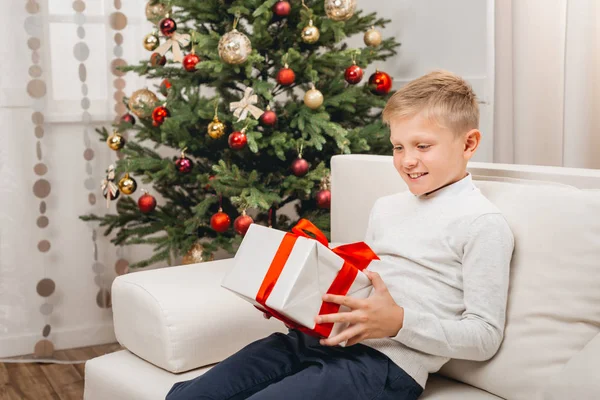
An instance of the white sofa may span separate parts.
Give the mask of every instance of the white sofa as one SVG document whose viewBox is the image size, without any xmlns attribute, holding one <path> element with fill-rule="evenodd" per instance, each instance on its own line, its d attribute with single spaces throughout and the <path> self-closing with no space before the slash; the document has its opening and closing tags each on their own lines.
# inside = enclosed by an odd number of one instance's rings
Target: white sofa
<svg viewBox="0 0 600 400">
<path fill-rule="evenodd" d="M 505 337 L 499 352 L 488 362 L 452 360 L 430 378 L 421 399 L 426 400 L 510 399 L 579 400 L 600 399 L 600 189 L 600 170 L 479 163 L 471 162 L 468 169 L 482 192 L 503 211 L 515 236 L 516 244 L 511 267 L 511 278 Z M 231 264 L 231 259 L 134 273 L 118 277 L 111 288 L 116 337 L 126 350 L 93 359 L 86 364 L 84 399 L 89 400 L 163 400 L 173 383 L 198 376 L 223 359 L 249 343 L 276 331 L 287 332 L 283 324 L 273 319 L 268 321 L 252 306 L 221 287 L 220 283 Z M 338 244 L 362 240 L 370 208 L 377 197 L 407 189 L 387 156 L 345 155 L 332 158 L 332 240 Z"/>
</svg>

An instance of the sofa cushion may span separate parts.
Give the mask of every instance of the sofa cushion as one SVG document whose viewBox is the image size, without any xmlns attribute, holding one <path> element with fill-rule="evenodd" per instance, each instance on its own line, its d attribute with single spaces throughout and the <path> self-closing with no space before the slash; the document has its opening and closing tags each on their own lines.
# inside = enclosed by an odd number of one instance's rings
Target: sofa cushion
<svg viewBox="0 0 600 400">
<path fill-rule="evenodd" d="M 500 349 L 494 358 L 485 362 L 474 362 L 462 360 L 452 360 L 441 369 L 443 374 L 506 398 L 515 399 L 529 399 L 540 398 L 542 389 L 555 377 L 569 360 L 576 354 L 599 332 L 600 322 L 600 203 L 600 191 L 578 189 L 553 185 L 529 185 L 505 182 L 477 181 L 476 185 L 504 214 L 515 236 L 515 249 L 512 260 L 505 337 Z"/>
<path fill-rule="evenodd" d="M 239 350 L 246 345 L 277 331 L 287 332 L 285 325 L 274 319 L 267 321 L 253 306 L 220 286 L 222 279 L 231 267 L 232 259 L 153 270 L 119 276 L 112 284 L 113 319 L 116 337 L 119 343 L 140 357 L 170 372 L 182 372 L 218 362 Z"/>
</svg>

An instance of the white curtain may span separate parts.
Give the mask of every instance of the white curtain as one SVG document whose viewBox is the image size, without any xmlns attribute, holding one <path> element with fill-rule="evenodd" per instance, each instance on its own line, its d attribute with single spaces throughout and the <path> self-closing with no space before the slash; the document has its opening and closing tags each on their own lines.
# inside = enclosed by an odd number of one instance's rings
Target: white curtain
<svg viewBox="0 0 600 400">
<path fill-rule="evenodd" d="M 494 147 L 494 162 L 590 168 L 600 168 L 600 39 L 599 35 L 600 5 L 597 0 L 497 0 L 496 5 L 496 65 Z"/>
</svg>

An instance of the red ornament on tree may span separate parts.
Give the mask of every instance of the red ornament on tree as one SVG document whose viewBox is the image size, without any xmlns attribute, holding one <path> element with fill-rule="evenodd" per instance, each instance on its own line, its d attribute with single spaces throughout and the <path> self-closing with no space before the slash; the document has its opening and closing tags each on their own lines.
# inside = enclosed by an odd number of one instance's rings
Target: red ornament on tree
<svg viewBox="0 0 600 400">
<path fill-rule="evenodd" d="M 252 218 L 246 214 L 245 210 L 244 210 L 241 215 L 236 218 L 234 222 L 234 229 L 237 233 L 241 235 L 245 235 L 251 224 L 254 222 Z"/>
<path fill-rule="evenodd" d="M 188 173 L 192 170 L 193 166 L 193 161 L 189 158 L 185 156 L 185 149 L 181 154 L 180 158 L 176 160 L 175 164 L 177 169 L 180 173 Z"/>
<path fill-rule="evenodd" d="M 138 199 L 137 205 L 138 203 L 138 205 L 139 210 L 143 213 L 148 213 L 152 212 L 155 208 L 157 204 L 156 199 L 151 195 L 146 192 Z"/>
<path fill-rule="evenodd" d="M 287 1 L 282 0 L 277 2 L 273 5 L 272 10 L 275 15 L 279 17 L 286 17 L 290 14 L 291 8 L 291 4 Z"/>
<path fill-rule="evenodd" d="M 164 19 L 160 21 L 159 27 L 162 34 L 168 37 L 169 37 L 176 31 L 177 27 L 176 22 L 171 18 L 164 18 Z"/>
<path fill-rule="evenodd" d="M 392 78 L 386 73 L 378 70 L 370 76 L 369 80 L 369 84 L 371 92 L 378 95 L 383 95 L 388 94 L 392 87 Z"/>
<path fill-rule="evenodd" d="M 354 63 L 354 64 L 346 69 L 345 72 L 344 76 L 346 81 L 350 84 L 357 84 L 362 80 L 363 76 L 363 71 L 359 66 Z"/>
<path fill-rule="evenodd" d="M 230 217 L 226 213 L 222 212 L 222 208 L 219 208 L 219 211 L 211 217 L 210 223 L 212 228 L 216 231 L 220 233 L 226 232 L 230 225 Z"/>
<path fill-rule="evenodd" d="M 167 96 L 168 94 L 168 89 L 170 89 L 172 85 L 168 79 L 163 79 L 163 80 L 160 85 L 160 91 L 163 96 Z"/>
<path fill-rule="evenodd" d="M 208 182 L 205 186 L 204 189 L 207 191 L 211 190 L 211 181 L 215 179 L 215 176 L 210 176 Z"/>
<path fill-rule="evenodd" d="M 168 110 L 165 106 L 158 106 L 153 110 L 152 114 L 153 126 L 157 127 L 161 125 L 163 125 L 162 124 L 166 118 L 170 116 L 170 112 Z"/>
<path fill-rule="evenodd" d="M 291 169 L 292 171 L 295 176 L 300 177 L 304 176 L 308 173 L 309 169 L 309 165 L 307 161 L 300 156 L 291 164 Z"/>
<path fill-rule="evenodd" d="M 135 119 L 132 114 L 127 113 L 122 116 L 121 116 L 120 120 L 121 122 L 130 123 L 131 125 L 135 125 Z"/>
<path fill-rule="evenodd" d="M 184 57 L 182 62 L 183 66 L 186 71 L 191 72 L 195 71 L 196 67 L 196 64 L 200 62 L 201 61 L 199 56 L 192 51 L 192 52 L 188 54 Z"/>
<path fill-rule="evenodd" d="M 150 64 L 153 66 L 159 66 L 157 65 L 164 66 L 166 63 L 166 57 L 157 52 L 153 52 L 150 58 Z"/>
<path fill-rule="evenodd" d="M 320 208 L 324 209 L 328 209 L 330 208 L 331 198 L 331 194 L 329 190 L 325 189 L 324 190 L 320 190 L 316 195 L 316 199 L 317 207 Z"/>
<path fill-rule="evenodd" d="M 287 86 L 292 85 L 295 81 L 295 75 L 294 71 L 290 68 L 289 67 L 287 63 L 286 63 L 284 67 L 278 71 L 277 78 L 276 78 L 278 83 L 283 86 Z"/>
<path fill-rule="evenodd" d="M 247 137 L 245 133 L 245 129 L 240 130 L 242 131 L 236 131 L 230 134 L 228 140 L 229 147 L 235 150 L 240 150 L 244 148 L 247 144 Z"/>
<path fill-rule="evenodd" d="M 262 126 L 269 126 L 271 127 L 275 125 L 277 121 L 277 116 L 275 112 L 271 110 L 269 106 L 267 106 L 266 111 L 260 116 L 259 120 Z"/>
</svg>

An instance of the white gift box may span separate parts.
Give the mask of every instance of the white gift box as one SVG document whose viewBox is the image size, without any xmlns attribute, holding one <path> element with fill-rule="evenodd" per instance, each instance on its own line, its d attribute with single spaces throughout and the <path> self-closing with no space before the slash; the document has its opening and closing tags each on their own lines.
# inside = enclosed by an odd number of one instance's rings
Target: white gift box
<svg viewBox="0 0 600 400">
<path fill-rule="evenodd" d="M 344 264 L 344 259 L 316 240 L 300 236 L 296 240 L 289 256 L 265 303 L 270 308 L 308 329 L 315 329 L 314 319 L 318 315 L 323 303 L 322 297 L 329 289 Z M 276 254 L 287 232 L 252 224 L 248 230 L 235 256 L 234 265 L 222 282 L 221 286 L 233 292 L 257 307 L 263 307 L 256 299 L 258 293 Z M 355 298 L 367 298 L 370 294 L 372 287 L 370 280 L 361 270 L 357 274 L 346 295 Z M 347 327 L 348 323 L 335 323 L 329 337 L 335 336 Z M 338 312 L 350 311 L 347 307 L 341 306 Z"/>
</svg>

